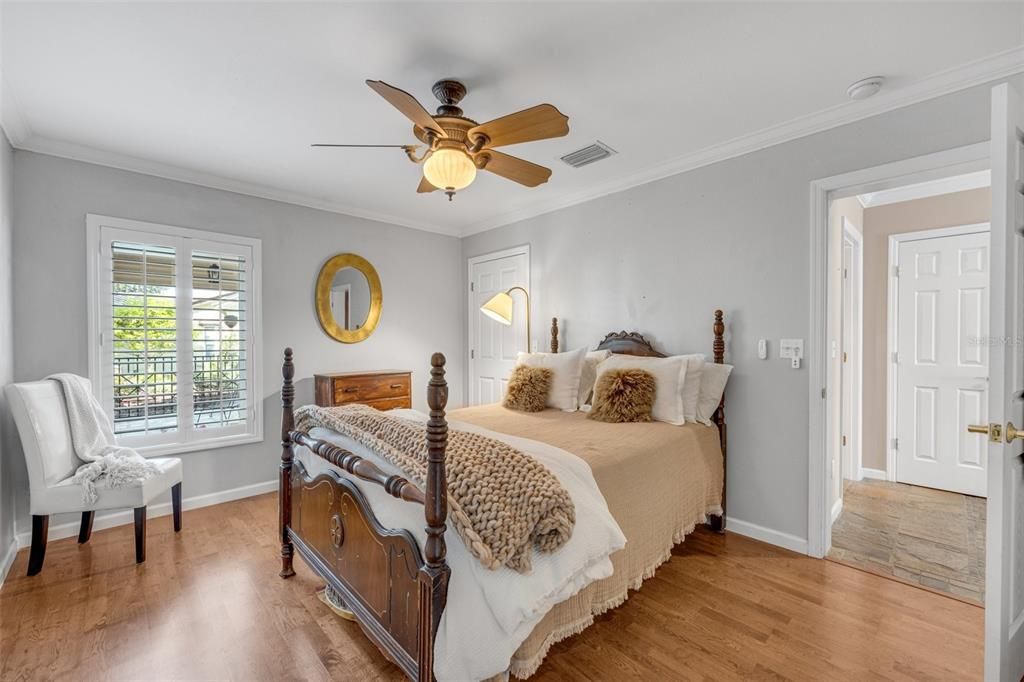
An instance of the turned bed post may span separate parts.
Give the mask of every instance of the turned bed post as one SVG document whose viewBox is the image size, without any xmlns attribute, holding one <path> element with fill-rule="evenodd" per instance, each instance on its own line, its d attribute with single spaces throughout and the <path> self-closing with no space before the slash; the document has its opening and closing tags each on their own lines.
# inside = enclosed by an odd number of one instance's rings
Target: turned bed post
<svg viewBox="0 0 1024 682">
<path fill-rule="evenodd" d="M 294 415 L 293 411 L 294 393 L 293 379 L 294 375 L 293 352 L 291 348 L 285 348 L 282 370 L 283 382 L 281 391 L 282 405 L 282 416 L 281 437 L 282 447 L 279 482 L 279 526 L 281 545 L 281 561 L 282 567 L 279 575 L 283 578 L 294 576 L 293 561 L 294 548 L 289 536 L 289 526 L 291 522 L 291 475 L 294 456 L 294 451 L 289 433 L 294 429 Z"/>
<path fill-rule="evenodd" d="M 724 391 L 722 398 L 713 418 L 720 432 L 720 441 L 723 459 L 723 470 L 722 505 L 723 513 L 721 517 L 712 517 L 712 528 L 719 532 L 724 532 L 726 528 L 726 489 L 727 475 L 726 446 L 727 442 L 724 412 Z M 723 318 L 724 314 L 722 310 L 718 309 L 714 313 L 713 331 L 714 335 L 713 347 L 714 363 L 719 364 L 724 364 L 725 343 L 724 338 L 725 326 Z"/>
<path fill-rule="evenodd" d="M 433 681 L 433 648 L 440 617 L 445 606 L 450 569 L 447 564 L 445 538 L 447 511 L 447 486 L 445 464 L 448 428 L 445 416 L 445 409 L 448 398 L 448 387 L 445 378 L 445 355 L 436 352 L 431 359 L 430 379 L 427 390 L 427 402 L 430 410 L 427 425 L 427 463 L 425 501 L 424 505 L 426 525 L 425 564 L 420 570 L 420 594 L 418 652 L 418 679 L 422 682 Z"/>
<path fill-rule="evenodd" d="M 557 318 L 553 317 L 550 331 L 551 335 L 550 346 L 550 351 L 553 353 L 558 353 L 559 346 L 558 335 L 558 327 Z"/>
</svg>

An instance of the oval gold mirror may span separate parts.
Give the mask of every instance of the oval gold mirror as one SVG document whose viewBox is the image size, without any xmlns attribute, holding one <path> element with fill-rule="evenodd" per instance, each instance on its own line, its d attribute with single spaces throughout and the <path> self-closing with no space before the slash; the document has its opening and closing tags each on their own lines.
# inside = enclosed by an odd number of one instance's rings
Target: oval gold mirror
<svg viewBox="0 0 1024 682">
<path fill-rule="evenodd" d="M 329 336 L 343 343 L 356 343 L 364 340 L 372 334 L 379 321 L 382 305 L 382 292 L 380 279 L 376 270 L 366 259 L 352 253 L 342 253 L 332 257 L 322 266 L 316 282 L 315 302 L 320 325 Z"/>
</svg>

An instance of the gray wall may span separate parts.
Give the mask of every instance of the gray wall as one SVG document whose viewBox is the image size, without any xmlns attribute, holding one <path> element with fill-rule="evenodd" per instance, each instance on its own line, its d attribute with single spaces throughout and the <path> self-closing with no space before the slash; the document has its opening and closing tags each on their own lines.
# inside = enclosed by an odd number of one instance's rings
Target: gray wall
<svg viewBox="0 0 1024 682">
<path fill-rule="evenodd" d="M 668 353 L 711 351 L 712 309 L 723 308 L 727 315 L 727 361 L 736 365 L 727 390 L 726 409 L 729 427 L 728 494 L 730 516 L 802 538 L 807 538 L 808 476 L 808 370 L 794 370 L 776 356 L 779 337 L 805 338 L 805 356 L 813 353 L 809 342 L 809 183 L 816 179 L 989 139 L 990 86 L 982 86 L 756 152 L 463 239 L 463 259 L 522 243 L 530 243 L 534 319 L 541 330 L 552 315 L 562 319 L 565 349 L 596 343 L 610 330 L 639 330 Z M 770 360 L 756 359 L 757 338 L 769 338 Z"/>
<path fill-rule="evenodd" d="M 12 468 L 8 462 L 14 455 L 16 439 L 1 388 L 13 380 L 14 359 L 13 338 L 13 292 L 11 271 L 12 261 L 13 165 L 14 153 L 4 133 L 0 129 L 0 563 L 4 560 L 14 539 L 14 478 Z M 0 572 L 0 580 L 4 579 Z"/>
<path fill-rule="evenodd" d="M 14 265 L 15 381 L 33 380 L 61 370 L 87 374 L 85 214 L 93 213 L 261 238 L 263 246 L 263 291 L 264 443 L 184 454 L 184 496 L 189 497 L 274 480 L 279 456 L 280 352 L 288 344 L 295 349 L 299 402 L 312 402 L 312 374 L 316 372 L 394 367 L 412 370 L 414 407 L 424 410 L 430 353 L 440 350 L 449 356 L 450 404 L 461 406 L 463 385 L 461 268 L 458 239 L 366 220 L 18 150 L 14 155 L 15 222 L 12 250 L 19 255 Z M 367 341 L 352 345 L 336 343 L 321 331 L 315 317 L 313 293 L 317 272 L 328 257 L 339 252 L 354 252 L 373 262 L 382 280 L 383 308 L 379 326 Z M 13 465 L 15 489 L 27 492 L 27 478 L 20 449 L 5 453 L 5 465 Z M 18 532 L 25 532 L 28 515 L 27 493 L 16 497 Z"/>
</svg>

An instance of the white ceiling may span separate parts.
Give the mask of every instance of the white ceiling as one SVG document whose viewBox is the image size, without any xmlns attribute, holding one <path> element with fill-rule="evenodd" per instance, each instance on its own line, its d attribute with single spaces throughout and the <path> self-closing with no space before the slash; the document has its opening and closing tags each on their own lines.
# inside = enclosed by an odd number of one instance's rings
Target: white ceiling
<svg viewBox="0 0 1024 682">
<path fill-rule="evenodd" d="M 330 4 L 262 3 L 3 3 L 3 122 L 14 145 L 454 234 L 468 234 L 956 88 L 1024 68 L 1024 3 L 633 3 L 392 3 Z M 550 183 L 531 190 L 486 173 L 449 203 L 442 194 L 416 195 L 419 172 L 399 150 L 311 150 L 310 142 L 412 143 L 409 123 L 363 83 L 371 77 L 411 91 L 431 111 L 436 105 L 429 88 L 439 77 L 456 77 L 467 83 L 466 115 L 481 121 L 549 101 L 570 117 L 569 137 L 505 149 L 554 170 Z M 599 138 L 620 153 L 579 170 L 563 165 L 557 158 Z M 846 102 L 845 88 L 854 80 L 879 73 L 889 80 L 883 93 L 865 102 Z"/>
</svg>

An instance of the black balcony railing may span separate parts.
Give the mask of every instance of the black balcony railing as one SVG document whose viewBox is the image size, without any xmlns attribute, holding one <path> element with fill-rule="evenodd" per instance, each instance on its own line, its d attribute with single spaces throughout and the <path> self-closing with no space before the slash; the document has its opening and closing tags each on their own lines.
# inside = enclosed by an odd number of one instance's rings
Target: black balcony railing
<svg viewBox="0 0 1024 682">
<path fill-rule="evenodd" d="M 154 354 L 116 354 L 114 360 L 114 424 L 150 417 L 169 417 L 177 414 L 178 390 L 177 361 L 174 353 Z M 242 405 L 245 389 L 245 368 L 238 354 L 209 351 L 194 353 L 192 367 L 194 421 L 198 424 L 204 421 L 220 421 L 214 415 L 239 410 Z"/>
</svg>

